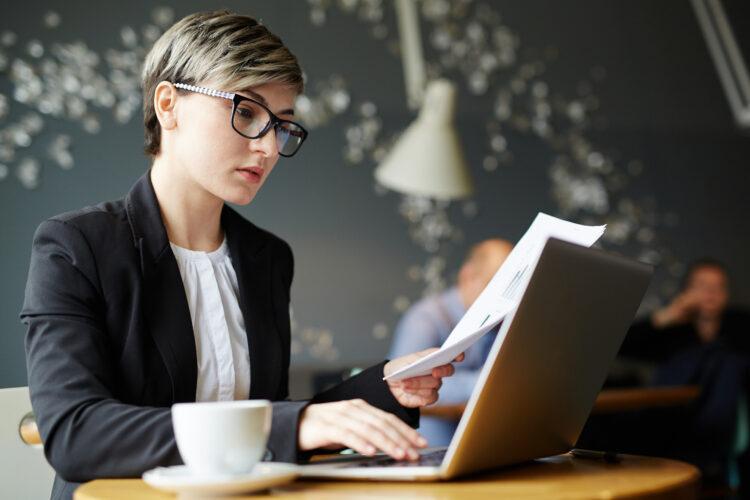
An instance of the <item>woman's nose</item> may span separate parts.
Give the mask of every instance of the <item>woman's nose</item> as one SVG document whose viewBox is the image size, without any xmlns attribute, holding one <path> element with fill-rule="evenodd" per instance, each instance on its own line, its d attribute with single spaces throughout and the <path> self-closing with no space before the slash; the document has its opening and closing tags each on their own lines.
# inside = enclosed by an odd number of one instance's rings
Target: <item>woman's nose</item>
<svg viewBox="0 0 750 500">
<path fill-rule="evenodd" d="M 271 127 L 266 134 L 258 138 L 250 140 L 250 146 L 252 151 L 260 151 L 267 157 L 271 158 L 279 154 L 278 153 L 275 128 Z"/>
</svg>

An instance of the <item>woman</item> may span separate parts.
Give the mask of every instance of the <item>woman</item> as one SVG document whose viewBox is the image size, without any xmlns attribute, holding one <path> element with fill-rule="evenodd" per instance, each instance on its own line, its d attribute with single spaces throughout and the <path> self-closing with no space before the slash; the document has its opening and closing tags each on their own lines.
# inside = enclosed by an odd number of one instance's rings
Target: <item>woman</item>
<svg viewBox="0 0 750 500">
<path fill-rule="evenodd" d="M 376 365 L 308 402 L 286 402 L 290 348 L 289 293 L 293 272 L 292 252 L 286 242 L 248 222 L 224 203 L 250 204 L 280 157 L 296 154 L 307 132 L 292 120 L 294 99 L 302 90 L 302 74 L 295 58 L 277 37 L 251 18 L 222 11 L 188 15 L 159 38 L 144 62 L 143 79 L 146 150 L 154 162 L 124 199 L 56 216 L 41 224 L 35 235 L 22 319 L 28 326 L 26 341 L 29 388 L 48 460 L 57 471 L 53 498 L 70 497 L 76 483 L 100 477 L 134 477 L 153 467 L 181 463 L 171 424 L 170 406 L 176 402 L 260 398 L 275 401 L 267 459 L 293 462 L 314 449 L 350 447 L 369 456 L 380 449 L 398 459 L 417 458 L 416 449 L 427 445 L 415 430 L 419 407 L 436 401 L 441 378 L 453 372 L 451 364 L 435 369 L 431 375 L 388 384 L 381 378 L 424 354 L 419 353 Z"/>
</svg>

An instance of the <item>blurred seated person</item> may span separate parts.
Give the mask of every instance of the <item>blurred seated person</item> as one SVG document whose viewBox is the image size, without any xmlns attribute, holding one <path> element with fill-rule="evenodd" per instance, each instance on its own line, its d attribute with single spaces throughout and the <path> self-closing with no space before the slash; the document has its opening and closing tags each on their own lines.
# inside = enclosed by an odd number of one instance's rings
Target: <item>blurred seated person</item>
<svg viewBox="0 0 750 500">
<path fill-rule="evenodd" d="M 499 239 L 489 239 L 472 247 L 458 274 L 456 285 L 439 294 L 426 297 L 415 304 L 407 311 L 396 327 L 390 356 L 393 360 L 402 355 L 431 347 L 440 347 L 467 310 L 484 289 L 513 248 L 512 243 Z M 466 351 L 464 361 L 455 365 L 456 369 L 451 379 L 444 379 L 440 394 L 440 404 L 459 404 L 468 400 L 496 335 L 491 332 L 484 336 Z M 447 446 L 458 424 L 445 419 L 422 416 L 419 429 L 428 442 L 429 446 Z"/>
<path fill-rule="evenodd" d="M 665 411 L 650 411 L 648 421 L 642 420 L 638 432 L 645 440 L 650 452 L 688 460 L 700 466 L 707 480 L 725 481 L 731 456 L 735 452 L 739 411 L 746 403 L 748 369 L 750 365 L 750 314 L 746 311 L 728 306 L 730 296 L 729 275 L 723 264 L 711 259 L 702 259 L 690 265 L 680 293 L 666 306 L 653 312 L 646 320 L 635 323 L 631 328 L 620 351 L 620 356 L 656 363 L 656 370 L 652 383 L 659 386 L 698 385 L 702 389 L 699 398 L 689 407 L 669 414 Z"/>
<path fill-rule="evenodd" d="M 666 306 L 653 312 L 647 320 L 634 324 L 630 330 L 621 350 L 622 355 L 650 361 L 663 362 L 691 347 L 706 345 L 720 344 L 735 352 L 750 356 L 750 315 L 747 311 L 728 307 L 729 297 L 729 278 L 726 268 L 720 262 L 710 259 L 701 259 L 690 265 L 680 293 Z"/>
</svg>

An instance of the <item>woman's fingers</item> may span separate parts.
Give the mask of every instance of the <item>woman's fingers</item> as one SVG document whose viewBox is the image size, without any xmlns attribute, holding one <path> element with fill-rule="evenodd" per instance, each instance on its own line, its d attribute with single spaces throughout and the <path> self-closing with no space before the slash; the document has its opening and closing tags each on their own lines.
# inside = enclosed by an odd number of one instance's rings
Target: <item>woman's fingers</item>
<svg viewBox="0 0 750 500">
<path fill-rule="evenodd" d="M 428 397 L 435 396 L 437 399 L 438 393 L 439 395 L 438 390 L 434 389 L 416 389 L 414 390 L 410 390 L 409 393 L 411 395 L 421 397 Z"/>
<path fill-rule="evenodd" d="M 373 425 L 378 425 L 393 439 L 400 443 L 405 442 L 412 446 L 421 447 L 426 446 L 426 440 L 415 430 L 394 415 L 373 406 L 361 400 L 354 400 L 355 405 L 357 406 L 365 413 L 368 420 Z"/>
<path fill-rule="evenodd" d="M 383 451 L 396 459 L 403 459 L 416 453 L 405 439 L 396 432 L 381 425 L 377 420 L 371 419 L 367 413 L 353 407 L 347 414 L 346 417 L 341 420 L 341 424 L 350 431 L 373 446 Z"/>
<path fill-rule="evenodd" d="M 312 405 L 307 408 L 300 423 L 300 448 L 304 450 L 334 445 L 347 446 L 364 455 L 372 455 L 379 449 L 396 459 L 418 459 L 418 454 L 415 448 L 427 446 L 426 441 L 413 429 L 393 415 L 372 406 L 362 400 L 345 401 Z"/>
<path fill-rule="evenodd" d="M 437 401 L 439 396 L 438 392 L 436 390 L 426 389 L 422 389 L 424 390 L 409 391 L 408 396 L 405 396 L 411 399 L 412 406 L 425 406 L 433 403 Z"/>
<path fill-rule="evenodd" d="M 444 377 L 449 377 L 453 375 L 455 371 L 455 369 L 451 363 L 446 365 L 442 365 L 432 369 L 431 376 L 441 378 Z"/>
<path fill-rule="evenodd" d="M 366 439 L 362 437 L 359 433 L 353 430 L 340 427 L 335 430 L 336 436 L 332 441 L 352 449 L 361 454 L 367 456 L 371 456 L 375 454 L 378 449 Z"/>
<path fill-rule="evenodd" d="M 455 372 L 455 368 L 450 364 L 434 367 L 430 375 L 412 377 L 401 381 L 402 387 L 408 389 L 434 387 L 439 388 L 442 383 L 441 378 L 452 376 Z"/>
<path fill-rule="evenodd" d="M 451 376 L 456 371 L 452 365 L 443 365 L 433 369 L 430 375 L 413 377 L 401 381 L 401 386 L 405 389 L 440 388 L 442 384 L 442 378 Z"/>
<path fill-rule="evenodd" d="M 349 415 L 352 420 L 353 427 L 375 446 L 397 459 L 403 459 L 407 458 L 413 460 L 419 458 L 415 447 L 422 447 L 419 441 L 419 434 L 395 417 L 385 412 L 380 411 L 364 402 L 357 401 L 353 410 Z"/>
<path fill-rule="evenodd" d="M 413 377 L 402 381 L 402 387 L 410 391 L 418 389 L 439 389 L 442 384 L 442 379 L 431 376 L 422 376 L 420 377 Z"/>
<path fill-rule="evenodd" d="M 424 398 L 432 398 L 436 401 L 439 395 L 439 387 L 435 388 L 428 387 L 422 388 L 414 387 L 416 388 L 402 388 L 400 391 L 402 398 L 408 398 L 408 402 L 407 407 L 422 406 L 427 403 L 421 402 L 418 404 L 418 399 L 414 399 L 419 397 L 419 401 L 423 401 Z M 406 404 L 403 400 L 401 404 Z"/>
<path fill-rule="evenodd" d="M 400 431 L 391 421 L 364 408 L 356 408 L 349 411 L 343 424 L 375 447 L 383 451 L 397 460 L 409 459 L 413 460 L 418 458 L 418 454 L 409 438 Z"/>
<path fill-rule="evenodd" d="M 351 414 L 346 417 L 339 420 L 336 440 L 347 446 L 352 442 L 360 446 L 364 446 L 366 450 L 372 450 L 379 449 L 398 460 L 406 458 L 407 454 L 405 447 L 399 446 L 399 444 L 388 436 L 379 428 L 361 420 L 352 419 Z M 352 448 L 359 452 L 359 448 Z M 373 453 L 364 453 L 370 455 Z"/>
</svg>

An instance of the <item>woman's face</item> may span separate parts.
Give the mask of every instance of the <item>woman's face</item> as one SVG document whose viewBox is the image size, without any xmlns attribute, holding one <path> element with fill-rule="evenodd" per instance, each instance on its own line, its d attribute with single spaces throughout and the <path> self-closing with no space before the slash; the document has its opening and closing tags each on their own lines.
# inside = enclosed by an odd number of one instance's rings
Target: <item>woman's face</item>
<svg viewBox="0 0 750 500">
<path fill-rule="evenodd" d="M 279 158 L 274 129 L 259 139 L 248 139 L 238 134 L 231 126 L 232 102 L 227 99 L 189 92 L 180 94 L 175 111 L 178 126 L 170 148 L 171 154 L 176 155 L 177 162 L 189 181 L 224 201 L 244 205 L 252 201 L 271 172 Z M 293 110 L 296 93 L 292 88 L 279 83 L 270 83 L 242 91 L 217 87 L 208 82 L 199 85 L 218 90 L 234 92 L 261 102 L 280 118 L 293 120 Z"/>
</svg>

